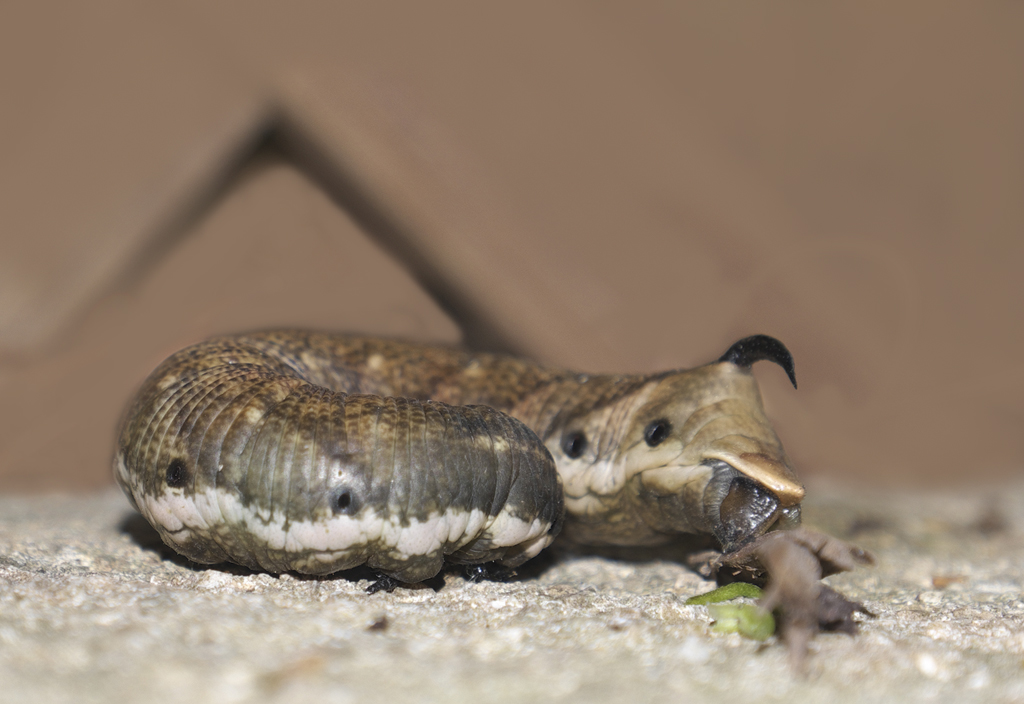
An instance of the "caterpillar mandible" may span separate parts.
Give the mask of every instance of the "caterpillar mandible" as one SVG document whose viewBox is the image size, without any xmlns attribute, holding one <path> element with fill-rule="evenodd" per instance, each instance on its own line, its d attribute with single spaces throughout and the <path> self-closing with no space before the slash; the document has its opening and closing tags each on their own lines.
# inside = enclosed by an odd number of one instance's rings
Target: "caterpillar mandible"
<svg viewBox="0 0 1024 704">
<path fill-rule="evenodd" d="M 697 368 L 646 375 L 590 375 L 546 367 L 513 357 L 373 338 L 284 330 L 217 338 L 183 349 L 162 363 L 146 380 L 122 422 L 114 463 L 114 475 L 125 494 L 171 548 L 199 563 L 231 562 L 272 572 L 326 574 L 364 564 L 405 583 L 437 575 L 444 562 L 521 564 L 549 545 L 565 523 L 565 534 L 582 543 L 631 545 L 663 543 L 683 533 L 712 535 L 726 552 L 773 528 L 797 525 L 803 491 L 765 414 L 750 365 L 765 358 L 780 364 L 796 386 L 792 356 L 779 341 L 761 334 L 739 341 L 715 362 Z"/>
</svg>

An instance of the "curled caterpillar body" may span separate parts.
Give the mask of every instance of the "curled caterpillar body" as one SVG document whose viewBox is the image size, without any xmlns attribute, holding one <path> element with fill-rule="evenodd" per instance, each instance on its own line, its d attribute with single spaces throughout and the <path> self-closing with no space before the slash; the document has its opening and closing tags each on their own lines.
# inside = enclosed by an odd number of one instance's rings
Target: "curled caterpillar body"
<svg viewBox="0 0 1024 704">
<path fill-rule="evenodd" d="M 114 464 L 118 484 L 170 547 L 202 564 L 229 561 L 263 570 L 326 574 L 364 563 L 403 582 L 416 582 L 437 574 L 444 561 L 475 563 L 496 560 L 514 567 L 546 548 L 562 526 L 563 492 L 552 458 L 535 434 L 520 422 L 488 406 L 456 406 L 430 400 L 382 395 L 382 384 L 372 384 L 356 369 L 343 367 L 323 344 L 292 354 L 292 346 L 272 336 L 245 336 L 209 341 L 181 351 L 162 364 L 145 383 L 123 423 Z"/>
<path fill-rule="evenodd" d="M 819 624 L 854 632 L 853 612 L 865 609 L 817 583 L 823 574 L 871 561 L 865 552 L 811 531 L 769 532 L 798 526 L 804 491 L 765 415 L 751 365 L 764 359 L 779 364 L 796 387 L 794 361 L 782 343 L 763 334 L 741 339 L 709 365 L 652 374 L 581 374 L 504 356 L 370 338 L 297 331 L 273 331 L 211 340 L 180 351 L 162 364 L 145 382 L 123 422 L 114 461 L 115 477 L 131 501 L 171 547 L 199 563 L 229 561 L 273 572 L 329 573 L 365 563 L 397 581 L 416 582 L 436 575 L 445 560 L 470 564 L 498 561 L 512 568 L 542 551 L 559 533 L 581 544 L 626 546 L 665 543 L 685 534 L 704 536 L 724 554 L 708 565 L 711 575 L 769 581 L 763 607 L 782 609 L 782 632 L 797 663 Z"/>
<path fill-rule="evenodd" d="M 216 339 L 182 350 L 163 363 L 144 384 L 122 427 L 114 465 L 118 483 L 168 544 L 197 562 L 229 561 L 273 571 L 327 573 L 365 563 L 404 582 L 435 575 L 444 560 L 473 563 L 497 560 L 514 567 L 549 545 L 565 520 L 566 536 L 583 544 L 651 545 L 685 534 L 709 535 L 728 553 L 768 531 L 798 525 L 804 492 L 766 416 L 750 365 L 763 359 L 778 363 L 796 385 L 793 359 L 780 341 L 759 334 L 739 341 L 714 362 L 692 369 L 647 374 L 591 375 L 547 367 L 512 357 L 371 338 L 299 331 L 274 331 Z"/>
</svg>

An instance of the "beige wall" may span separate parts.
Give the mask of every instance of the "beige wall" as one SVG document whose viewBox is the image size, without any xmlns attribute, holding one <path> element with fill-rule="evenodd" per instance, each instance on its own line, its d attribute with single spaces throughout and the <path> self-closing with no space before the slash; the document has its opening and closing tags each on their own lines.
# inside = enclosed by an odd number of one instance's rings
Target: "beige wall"
<svg viewBox="0 0 1024 704">
<path fill-rule="evenodd" d="M 215 333 L 271 325 L 305 325 L 479 344 L 586 370 L 648 370 L 709 362 L 740 336 L 763 331 L 784 340 L 796 356 L 800 390 L 788 389 L 781 370 L 761 364 L 757 372 L 781 436 L 803 476 L 879 483 L 996 480 L 1019 472 L 1024 458 L 1024 373 L 1021 369 L 1024 242 L 1024 6 L 1015 3 L 806 5 L 802 4 L 518 3 L 501 10 L 474 3 L 314 4 L 189 3 L 160 7 L 126 3 L 3 5 L 0 14 L 0 488 L 93 486 L 109 482 L 108 456 L 114 424 L 134 385 L 173 348 Z"/>
</svg>

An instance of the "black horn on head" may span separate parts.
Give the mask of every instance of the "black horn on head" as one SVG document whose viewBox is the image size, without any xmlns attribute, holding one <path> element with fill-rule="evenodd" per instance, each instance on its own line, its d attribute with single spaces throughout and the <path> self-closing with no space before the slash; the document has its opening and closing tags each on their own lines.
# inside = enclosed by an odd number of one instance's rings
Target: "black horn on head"
<svg viewBox="0 0 1024 704">
<path fill-rule="evenodd" d="M 761 334 L 744 338 L 735 343 L 719 358 L 718 362 L 730 362 L 736 365 L 749 368 L 753 363 L 763 360 L 773 361 L 784 369 L 795 389 L 797 387 L 793 357 L 783 343 L 770 336 Z"/>
</svg>

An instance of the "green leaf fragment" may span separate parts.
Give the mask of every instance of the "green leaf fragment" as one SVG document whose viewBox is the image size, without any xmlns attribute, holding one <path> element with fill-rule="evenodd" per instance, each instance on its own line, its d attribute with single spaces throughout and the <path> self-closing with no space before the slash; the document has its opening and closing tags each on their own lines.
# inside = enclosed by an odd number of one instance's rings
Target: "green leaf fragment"
<svg viewBox="0 0 1024 704">
<path fill-rule="evenodd" d="M 713 631 L 721 633 L 738 633 L 744 637 L 759 641 L 767 640 L 775 631 L 775 621 L 771 613 L 761 610 L 758 606 L 751 604 L 713 604 L 708 606 L 709 612 L 715 620 Z"/>
<path fill-rule="evenodd" d="M 707 605 L 710 613 L 715 621 L 713 631 L 720 633 L 738 633 L 742 636 L 755 640 L 762 641 L 773 635 L 775 628 L 775 621 L 772 614 L 753 604 L 722 604 L 718 603 L 740 598 L 759 599 L 763 593 L 761 589 L 749 583 L 735 582 L 709 592 L 692 597 L 685 602 L 688 605 Z"/>
<path fill-rule="evenodd" d="M 727 601 L 738 598 L 744 597 L 756 599 L 760 598 L 763 593 L 760 588 L 752 584 L 741 582 L 735 582 L 706 593 L 689 598 L 685 603 L 687 605 L 705 605 L 713 603 Z"/>
</svg>

